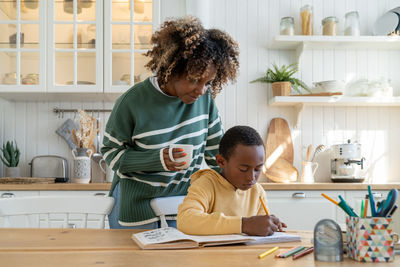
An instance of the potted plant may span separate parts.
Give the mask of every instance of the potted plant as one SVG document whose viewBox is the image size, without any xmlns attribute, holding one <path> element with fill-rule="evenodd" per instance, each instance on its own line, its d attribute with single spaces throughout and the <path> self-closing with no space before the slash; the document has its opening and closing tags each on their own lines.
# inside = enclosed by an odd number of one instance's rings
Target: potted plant
<svg viewBox="0 0 400 267">
<path fill-rule="evenodd" d="M 257 82 L 268 83 L 272 83 L 273 96 L 286 96 L 290 95 L 291 88 L 298 93 L 301 94 L 301 88 L 310 93 L 311 92 L 306 84 L 300 80 L 292 76 L 298 71 L 298 64 L 294 63 L 287 66 L 283 64 L 280 68 L 276 64 L 272 64 L 273 68 L 269 68 L 264 76 L 250 82 L 252 83 Z"/>
<path fill-rule="evenodd" d="M 19 162 L 20 154 L 20 152 L 15 141 L 15 148 L 13 141 L 7 141 L 0 150 L 2 151 L 2 155 L 0 155 L 0 157 L 1 161 L 5 164 L 6 168 L 5 169 L 5 176 L 8 177 L 19 177 L 20 175 L 20 170 L 18 166 Z"/>
</svg>

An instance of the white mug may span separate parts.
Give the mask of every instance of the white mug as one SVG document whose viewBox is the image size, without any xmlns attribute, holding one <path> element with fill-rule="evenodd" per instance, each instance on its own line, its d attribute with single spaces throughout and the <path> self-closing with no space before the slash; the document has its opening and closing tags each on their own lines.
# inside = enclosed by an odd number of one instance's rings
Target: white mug
<svg viewBox="0 0 400 267">
<path fill-rule="evenodd" d="M 102 159 L 99 161 L 99 165 L 101 169 L 106 175 L 106 182 L 107 182 L 111 183 L 113 180 L 114 175 L 114 171 L 106 164 L 104 159 Z M 103 166 L 104 164 L 104 168 Z"/>
<path fill-rule="evenodd" d="M 169 147 L 169 157 L 171 161 L 176 162 L 186 162 L 186 164 L 176 168 L 181 169 L 185 169 L 189 167 L 191 163 L 193 154 L 193 145 L 189 144 L 171 144 Z M 173 157 L 173 149 L 175 148 L 179 148 L 183 149 L 183 153 L 186 153 L 186 156 L 184 157 L 179 158 L 175 159 Z"/>
<path fill-rule="evenodd" d="M 303 171 L 301 177 L 301 181 L 305 183 L 313 183 L 314 181 L 314 175 L 318 167 L 318 163 L 316 162 L 302 162 L 303 167 Z"/>
</svg>

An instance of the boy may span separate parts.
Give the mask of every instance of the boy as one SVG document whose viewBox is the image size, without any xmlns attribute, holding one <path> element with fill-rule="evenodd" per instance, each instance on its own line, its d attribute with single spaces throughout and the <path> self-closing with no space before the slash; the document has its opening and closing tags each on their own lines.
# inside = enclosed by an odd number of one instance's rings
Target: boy
<svg viewBox="0 0 400 267">
<path fill-rule="evenodd" d="M 222 138 L 219 147 L 219 152 L 216 156 L 216 160 L 221 169 L 221 173 L 211 169 L 200 170 L 191 176 L 191 184 L 184 201 L 178 208 L 177 228 L 187 234 L 199 235 L 234 234 L 242 233 L 250 235 L 258 235 L 263 236 L 272 234 L 276 231 L 280 231 L 287 226 L 274 216 L 267 216 L 259 199 L 260 195 L 266 202 L 266 195 L 264 189 L 257 182 L 265 160 L 265 151 L 263 142 L 260 136 L 253 128 L 246 126 L 236 126 L 229 129 Z"/>
</svg>

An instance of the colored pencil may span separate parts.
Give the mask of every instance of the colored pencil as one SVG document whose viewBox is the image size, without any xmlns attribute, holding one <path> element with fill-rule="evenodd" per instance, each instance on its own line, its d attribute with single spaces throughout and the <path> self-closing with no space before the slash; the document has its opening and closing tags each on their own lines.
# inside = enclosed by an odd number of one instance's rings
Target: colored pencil
<svg viewBox="0 0 400 267">
<path fill-rule="evenodd" d="M 312 253 L 314 251 L 314 247 L 310 247 L 303 251 L 301 251 L 293 255 L 292 259 L 294 260 L 299 258 L 305 255 Z"/>
<path fill-rule="evenodd" d="M 258 258 L 261 259 L 270 254 L 274 252 L 279 249 L 279 247 L 275 247 L 271 249 L 270 249 L 265 252 L 258 255 Z"/>
<path fill-rule="evenodd" d="M 367 195 L 365 199 L 364 211 L 363 216 L 365 219 L 367 217 L 368 203 L 369 198 L 368 195 Z"/>
<path fill-rule="evenodd" d="M 281 257 L 284 258 L 291 256 L 294 254 L 299 252 L 305 249 L 305 247 L 303 246 L 300 246 L 296 247 L 289 251 L 283 254 Z"/>
</svg>

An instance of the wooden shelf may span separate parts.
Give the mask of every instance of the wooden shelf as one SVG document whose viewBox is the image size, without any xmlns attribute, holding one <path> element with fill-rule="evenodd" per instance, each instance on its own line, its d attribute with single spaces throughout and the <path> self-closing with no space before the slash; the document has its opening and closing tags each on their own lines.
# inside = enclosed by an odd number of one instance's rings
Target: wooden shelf
<svg viewBox="0 0 400 267">
<path fill-rule="evenodd" d="M 319 35 L 311 36 L 296 35 L 292 36 L 284 35 L 277 35 L 270 44 L 268 48 L 271 49 L 287 50 L 308 49 L 375 49 L 400 50 L 400 36 L 323 36 Z"/>
<path fill-rule="evenodd" d="M 339 106 L 400 106 L 400 97 L 360 97 L 338 96 L 310 96 L 306 97 L 296 96 L 277 96 L 270 99 L 269 104 L 272 106 L 295 106 L 299 105 L 316 106 L 322 105 Z"/>
<path fill-rule="evenodd" d="M 115 102 L 116 100 L 122 93 L 114 93 L 110 92 L 98 93 L 68 93 L 46 92 L 32 92 L 28 93 L 25 91 L 20 92 L 0 92 L 0 98 L 10 101 L 16 101 L 14 102 L 23 101 L 64 101 L 87 102 L 93 102 L 100 101 L 111 102 Z"/>
</svg>

